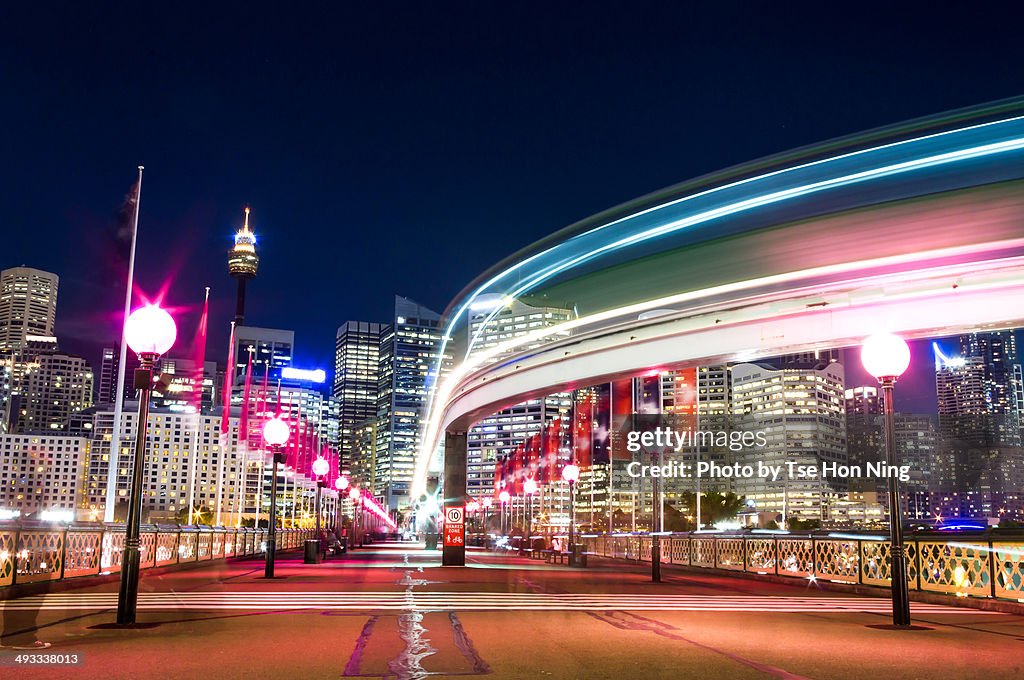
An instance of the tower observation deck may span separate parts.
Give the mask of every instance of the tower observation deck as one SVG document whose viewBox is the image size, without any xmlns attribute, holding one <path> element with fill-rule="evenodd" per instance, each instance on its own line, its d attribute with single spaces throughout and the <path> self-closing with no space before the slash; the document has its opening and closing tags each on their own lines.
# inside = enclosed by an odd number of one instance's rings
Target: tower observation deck
<svg viewBox="0 0 1024 680">
<path fill-rule="evenodd" d="M 236 326 L 242 325 L 244 321 L 245 295 L 247 281 L 256 277 L 259 261 L 256 251 L 256 237 L 249 227 L 249 220 L 250 208 L 246 207 L 243 227 L 234 236 L 234 246 L 228 253 L 228 272 L 238 283 L 235 322 Z"/>
</svg>

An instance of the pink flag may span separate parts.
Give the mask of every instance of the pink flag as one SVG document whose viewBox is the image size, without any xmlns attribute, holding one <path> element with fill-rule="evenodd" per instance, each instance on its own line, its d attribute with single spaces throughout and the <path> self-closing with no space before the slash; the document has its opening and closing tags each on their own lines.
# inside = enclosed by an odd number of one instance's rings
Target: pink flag
<svg viewBox="0 0 1024 680">
<path fill-rule="evenodd" d="M 225 372 L 224 398 L 223 407 L 223 416 L 221 426 L 221 435 L 227 435 L 229 428 L 229 419 L 235 363 L 235 324 L 231 321 L 231 328 L 229 344 L 229 351 L 227 364 Z"/>
<path fill-rule="evenodd" d="M 252 370 L 253 370 L 252 352 L 250 351 L 247 365 L 243 390 L 243 402 L 240 416 L 239 433 L 239 439 L 247 444 L 249 441 L 249 418 L 248 418 L 251 389 Z"/>
<path fill-rule="evenodd" d="M 190 398 L 190 403 L 198 414 L 201 410 L 203 390 L 204 370 L 207 337 L 209 304 L 208 306 L 209 288 L 207 288 L 203 309 L 193 344 L 193 358 L 195 362 L 195 368 L 193 372 L 193 382 L 194 388 Z"/>
</svg>

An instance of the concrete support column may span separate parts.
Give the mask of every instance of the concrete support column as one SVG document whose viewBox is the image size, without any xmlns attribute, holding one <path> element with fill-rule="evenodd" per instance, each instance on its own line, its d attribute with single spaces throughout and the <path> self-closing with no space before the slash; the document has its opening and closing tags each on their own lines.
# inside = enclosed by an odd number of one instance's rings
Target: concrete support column
<svg viewBox="0 0 1024 680">
<path fill-rule="evenodd" d="M 446 511 L 449 507 L 465 507 L 467 487 L 467 432 L 445 432 L 444 461 L 444 483 L 443 487 L 444 497 L 443 509 Z M 459 545 L 447 545 L 442 535 L 442 566 L 465 566 L 465 523 L 463 523 Z"/>
</svg>

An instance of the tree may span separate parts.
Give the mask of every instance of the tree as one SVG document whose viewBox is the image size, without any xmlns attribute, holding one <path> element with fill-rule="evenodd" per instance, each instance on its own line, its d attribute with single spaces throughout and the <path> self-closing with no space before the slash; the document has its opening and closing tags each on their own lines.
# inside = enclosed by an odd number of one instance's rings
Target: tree
<svg viewBox="0 0 1024 680">
<path fill-rule="evenodd" d="M 797 518 L 789 518 L 787 521 L 788 529 L 794 531 L 802 531 L 818 529 L 821 525 L 820 520 L 814 519 L 808 519 L 804 520 Z"/>
<path fill-rule="evenodd" d="M 664 523 L 666 530 L 674 532 L 682 532 L 694 530 L 694 523 L 686 515 L 686 513 L 677 509 L 666 500 L 663 504 L 664 519 Z"/>
<path fill-rule="evenodd" d="M 193 512 L 193 523 L 199 525 L 204 525 L 211 526 L 213 522 L 213 511 L 205 506 L 201 506 Z M 177 518 L 178 522 L 183 524 L 187 522 L 189 513 L 188 508 L 183 508 L 177 512 Z"/>
</svg>

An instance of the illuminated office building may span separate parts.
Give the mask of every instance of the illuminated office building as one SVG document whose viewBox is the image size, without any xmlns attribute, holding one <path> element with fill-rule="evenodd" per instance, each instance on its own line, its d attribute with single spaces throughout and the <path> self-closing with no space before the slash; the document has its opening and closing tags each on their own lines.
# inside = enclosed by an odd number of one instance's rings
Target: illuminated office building
<svg viewBox="0 0 1024 680">
<path fill-rule="evenodd" d="M 381 334 L 377 438 L 375 466 L 373 474 L 375 494 L 387 508 L 394 510 L 407 505 L 429 394 L 435 387 L 439 377 L 450 371 L 451 355 L 439 357 L 442 335 L 439 315 L 407 297 L 396 296 L 394 323 L 384 327 Z"/>
<path fill-rule="evenodd" d="M 371 422 L 375 430 L 379 396 L 381 336 L 387 325 L 373 322 L 348 321 L 339 327 L 336 334 L 335 369 L 333 393 L 339 404 L 339 447 L 343 471 L 350 471 L 357 446 L 357 432 Z"/>
<path fill-rule="evenodd" d="M 240 386 L 244 381 L 250 354 L 252 352 L 253 372 L 254 380 L 261 379 L 268 370 L 272 376 L 283 368 L 292 366 L 294 346 L 294 331 L 246 326 L 235 326 L 235 351 L 234 384 Z"/>
</svg>

